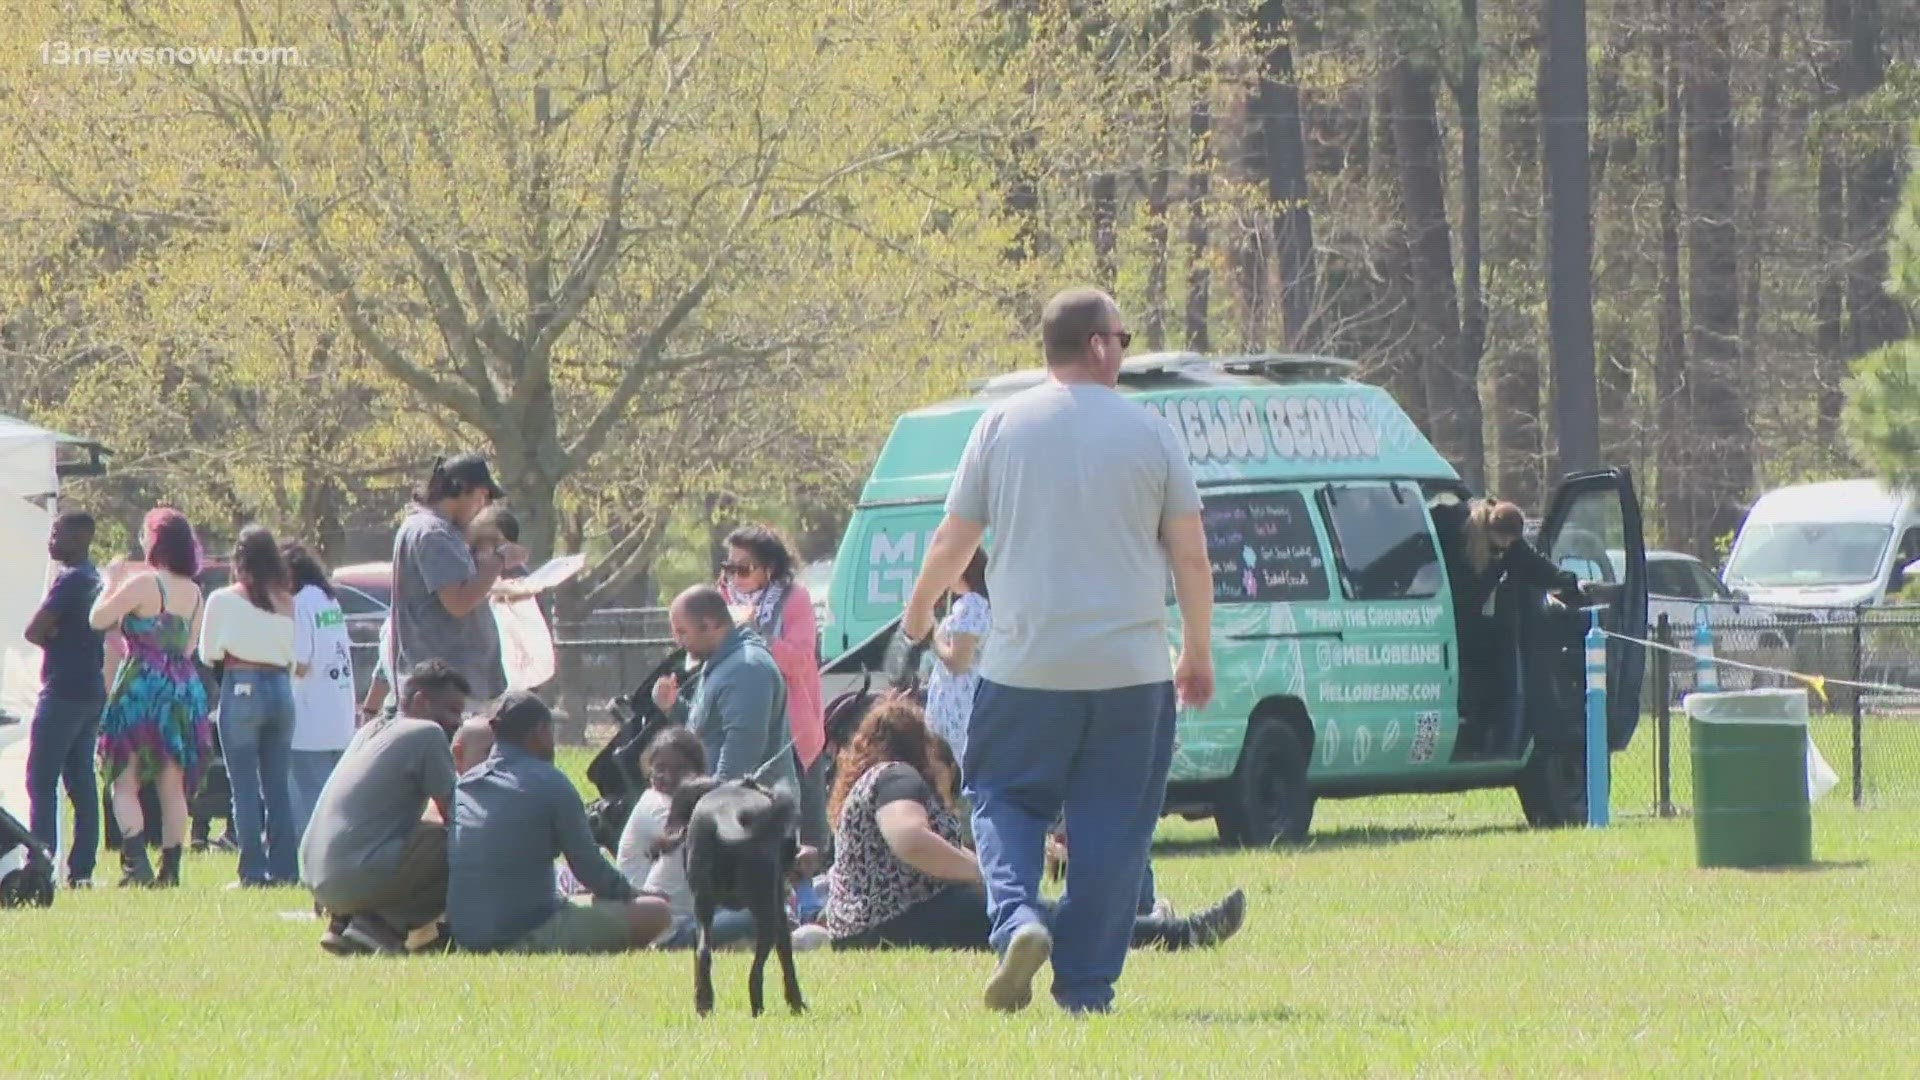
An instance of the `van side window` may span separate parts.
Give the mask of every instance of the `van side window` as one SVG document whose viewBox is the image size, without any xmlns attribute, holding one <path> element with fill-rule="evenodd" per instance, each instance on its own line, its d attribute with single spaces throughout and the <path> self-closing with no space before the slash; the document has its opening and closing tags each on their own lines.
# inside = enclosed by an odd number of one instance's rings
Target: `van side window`
<svg viewBox="0 0 1920 1080">
<path fill-rule="evenodd" d="M 1214 584 L 1214 599 L 1221 603 L 1323 601 L 1329 598 L 1329 583 L 1325 563 L 1305 498 L 1294 490 L 1214 495 L 1203 499 L 1203 520 Z"/>
<path fill-rule="evenodd" d="M 1329 485 L 1320 491 L 1319 500 L 1330 527 L 1344 595 L 1350 600 L 1367 601 L 1427 598 L 1437 595 L 1443 585 L 1440 563 L 1421 496 L 1409 485 L 1372 484 L 1368 485 Z"/>
</svg>

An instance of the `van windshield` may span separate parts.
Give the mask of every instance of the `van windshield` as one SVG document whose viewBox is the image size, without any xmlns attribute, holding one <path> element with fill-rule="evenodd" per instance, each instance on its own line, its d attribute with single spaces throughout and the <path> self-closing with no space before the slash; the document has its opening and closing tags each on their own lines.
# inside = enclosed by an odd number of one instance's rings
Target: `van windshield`
<svg viewBox="0 0 1920 1080">
<path fill-rule="evenodd" d="M 1868 523 L 1821 523 L 1784 523 L 1754 526 L 1742 539 L 1727 568 L 1727 583 L 1738 586 L 1780 587 L 1793 586 L 1827 586 L 1870 582 L 1877 578 L 1882 557 L 1893 532 L 1890 526 Z"/>
</svg>

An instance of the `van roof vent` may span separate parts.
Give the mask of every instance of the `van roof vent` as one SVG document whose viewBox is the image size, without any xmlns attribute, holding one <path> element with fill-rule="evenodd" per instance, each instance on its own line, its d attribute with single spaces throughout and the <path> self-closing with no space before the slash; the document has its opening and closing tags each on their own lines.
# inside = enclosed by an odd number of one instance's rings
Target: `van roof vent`
<svg viewBox="0 0 1920 1080">
<path fill-rule="evenodd" d="M 1123 361 L 1119 376 L 1122 385 L 1137 385 L 1181 378 L 1202 380 L 1223 375 L 1253 376 L 1281 382 L 1314 382 L 1337 381 L 1351 377 L 1358 366 L 1352 361 L 1319 355 L 1277 354 L 1220 357 L 1190 352 L 1162 352 L 1137 356 Z M 989 395 L 1009 394 L 1038 385 L 1046 380 L 1045 369 L 1030 369 L 973 381 L 969 387 L 973 392 Z"/>
</svg>

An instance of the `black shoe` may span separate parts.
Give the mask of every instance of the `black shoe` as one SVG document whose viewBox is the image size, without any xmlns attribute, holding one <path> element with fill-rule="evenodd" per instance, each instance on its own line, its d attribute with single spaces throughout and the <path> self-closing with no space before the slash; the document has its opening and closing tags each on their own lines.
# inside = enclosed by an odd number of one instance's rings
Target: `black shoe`
<svg viewBox="0 0 1920 1080">
<path fill-rule="evenodd" d="M 397 931 L 377 916 L 367 915 L 357 915 L 351 918 L 342 935 L 345 940 L 366 951 L 378 954 L 398 955 L 406 953 L 405 935 Z"/>
<path fill-rule="evenodd" d="M 155 876 L 148 857 L 144 837 L 136 835 L 123 840 L 121 847 L 121 858 L 122 876 L 119 887 L 145 887 L 153 884 Z"/>
<path fill-rule="evenodd" d="M 162 849 L 160 869 L 154 883 L 154 887 L 169 888 L 179 888 L 182 851 L 180 846 L 176 845 Z"/>
<path fill-rule="evenodd" d="M 91 876 L 82 877 L 70 875 L 67 880 L 66 885 L 67 890 L 90 890 L 95 886 Z"/>
<path fill-rule="evenodd" d="M 1189 918 L 1193 944 L 1198 947 L 1214 947 L 1235 935 L 1244 924 L 1246 912 L 1246 899 L 1243 890 L 1237 889 L 1220 903 L 1214 907 Z"/>
</svg>

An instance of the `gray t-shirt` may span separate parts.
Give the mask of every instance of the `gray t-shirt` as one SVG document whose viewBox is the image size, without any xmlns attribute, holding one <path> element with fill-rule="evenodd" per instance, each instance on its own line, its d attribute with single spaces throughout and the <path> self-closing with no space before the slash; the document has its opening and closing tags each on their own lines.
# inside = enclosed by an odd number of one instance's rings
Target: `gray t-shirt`
<svg viewBox="0 0 1920 1080">
<path fill-rule="evenodd" d="M 427 720 L 397 717 L 375 720 L 358 729 L 321 792 L 300 848 L 302 880 L 325 904 L 347 907 L 367 896 L 376 894 L 398 866 L 408 837 L 419 824 L 429 799 L 451 799 L 457 778 L 447 736 L 439 726 Z"/>
<path fill-rule="evenodd" d="M 1165 523 L 1199 512 L 1201 503 L 1187 457 L 1165 420 L 1110 388 L 1048 382 L 996 403 L 977 422 L 954 477 L 946 506 L 950 515 L 987 526 L 994 536 L 988 574 L 992 622 L 979 671 L 983 679 L 1014 688 L 1068 691 L 1103 690 L 1170 681 L 1173 672 L 1165 626 L 1169 563 L 1160 536 Z"/>
<path fill-rule="evenodd" d="M 498 628 L 487 601 L 462 618 L 451 614 L 437 595 L 440 589 L 470 580 L 479 572 L 463 534 L 453 523 L 429 509 L 415 505 L 395 535 L 393 609 L 397 632 L 395 681 L 402 682 L 415 665 L 429 659 L 441 659 L 465 676 L 471 685 L 470 698 L 478 702 L 491 700 L 505 691 Z"/>
</svg>

